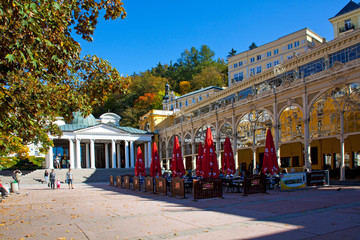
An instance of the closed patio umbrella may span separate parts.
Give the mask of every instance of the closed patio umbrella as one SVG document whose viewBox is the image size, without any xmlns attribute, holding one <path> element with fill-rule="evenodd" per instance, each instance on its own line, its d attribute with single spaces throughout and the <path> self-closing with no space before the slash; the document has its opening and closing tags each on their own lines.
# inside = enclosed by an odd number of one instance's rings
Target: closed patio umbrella
<svg viewBox="0 0 360 240">
<path fill-rule="evenodd" d="M 222 169 L 223 169 L 224 172 L 226 169 L 226 174 L 234 174 L 236 171 L 235 167 L 235 163 L 234 159 L 233 152 L 231 144 L 229 137 L 228 136 L 225 140 L 224 145 L 224 157 Z"/>
<path fill-rule="evenodd" d="M 198 156 L 197 155 L 196 170 L 196 176 L 202 176 L 202 171 L 203 173 L 202 169 L 203 155 L 204 150 L 203 152 L 203 147 L 201 143 L 199 143 Z"/>
<path fill-rule="evenodd" d="M 216 155 L 215 150 L 212 133 L 210 128 L 207 128 L 205 141 L 204 152 L 203 167 L 202 169 L 203 173 L 203 177 L 219 178 L 219 169 Z"/>
<path fill-rule="evenodd" d="M 160 160 L 159 159 L 157 146 L 155 141 L 152 146 L 152 160 L 150 166 L 150 176 L 153 177 L 160 177 L 162 175 L 161 170 Z"/>
<path fill-rule="evenodd" d="M 276 153 L 272 135 L 270 129 L 267 130 L 266 141 L 265 150 L 264 155 L 262 168 L 262 172 L 265 174 L 268 172 L 272 173 L 270 174 L 273 175 L 276 171 L 277 173 L 281 170 L 280 169 L 278 165 Z"/>
<path fill-rule="evenodd" d="M 175 137 L 173 151 L 171 163 L 171 169 L 173 177 L 183 177 L 185 174 L 185 170 L 181 152 L 180 144 L 179 143 L 178 138 L 176 135 Z"/>
<path fill-rule="evenodd" d="M 137 150 L 137 156 L 135 166 L 135 176 L 144 176 L 146 175 L 145 171 L 145 167 L 143 158 L 142 153 L 140 146 L 139 146 Z"/>
</svg>

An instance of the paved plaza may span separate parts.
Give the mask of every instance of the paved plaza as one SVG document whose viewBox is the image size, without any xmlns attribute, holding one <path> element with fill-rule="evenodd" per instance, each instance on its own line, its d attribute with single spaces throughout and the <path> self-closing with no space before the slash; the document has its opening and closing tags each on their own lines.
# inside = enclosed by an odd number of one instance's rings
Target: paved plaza
<svg viewBox="0 0 360 240">
<path fill-rule="evenodd" d="M 360 239 L 360 186 L 355 187 L 347 186 L 335 186 L 293 191 L 271 191 L 267 194 L 256 194 L 243 197 L 241 193 L 233 193 L 225 194 L 223 199 L 216 198 L 193 201 L 190 194 L 187 199 L 183 199 L 128 190 L 108 186 L 108 183 L 84 184 L 77 184 L 74 189 L 69 189 L 64 185 L 59 189 L 51 190 L 45 184 L 22 185 L 21 194 L 13 194 L 0 204 L 0 239 L 89 239 L 93 240 L 122 239 L 207 239 L 307 239 Z"/>
</svg>

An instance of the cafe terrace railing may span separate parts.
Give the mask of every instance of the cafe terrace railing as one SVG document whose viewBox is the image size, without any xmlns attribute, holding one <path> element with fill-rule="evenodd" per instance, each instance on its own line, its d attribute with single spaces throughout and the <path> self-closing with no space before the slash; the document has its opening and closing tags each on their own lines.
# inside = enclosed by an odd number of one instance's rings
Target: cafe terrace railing
<svg viewBox="0 0 360 240">
<path fill-rule="evenodd" d="M 110 186 L 114 186 L 114 178 L 111 174 L 109 178 L 110 180 Z"/>
<path fill-rule="evenodd" d="M 165 195 L 167 195 L 167 183 L 165 178 L 159 177 L 160 178 L 155 178 L 155 193 L 161 193 Z"/>
<path fill-rule="evenodd" d="M 243 191 L 243 195 L 245 196 L 249 194 L 258 193 L 266 193 L 266 176 L 263 174 L 259 175 L 252 175 L 248 177 L 245 177 L 243 187 L 244 187 Z"/>
<path fill-rule="evenodd" d="M 171 196 L 179 196 L 183 198 L 185 198 L 185 187 L 184 180 L 177 177 L 175 178 L 173 178 L 171 182 Z"/>
<path fill-rule="evenodd" d="M 141 187 L 140 178 L 141 177 L 135 176 L 133 178 L 133 190 L 141 191 Z"/>
<path fill-rule="evenodd" d="M 327 170 L 316 170 L 318 171 L 313 171 L 306 173 L 307 186 L 319 186 L 324 185 L 328 186 L 329 184 L 329 171 Z"/>
<path fill-rule="evenodd" d="M 148 192 L 154 193 L 154 182 L 153 177 L 145 177 L 145 191 Z"/>
<path fill-rule="evenodd" d="M 123 184 L 125 189 L 130 189 L 130 176 L 124 176 L 123 179 L 124 179 L 124 183 Z"/>
<path fill-rule="evenodd" d="M 121 176 L 116 176 L 115 179 L 115 186 L 117 187 L 121 187 L 122 185 L 122 181 Z"/>
<path fill-rule="evenodd" d="M 199 199 L 209 198 L 213 198 L 217 197 L 222 198 L 222 180 L 220 179 L 205 178 L 203 179 L 198 179 L 200 180 L 194 179 L 193 182 L 193 198 L 194 200 Z"/>
</svg>

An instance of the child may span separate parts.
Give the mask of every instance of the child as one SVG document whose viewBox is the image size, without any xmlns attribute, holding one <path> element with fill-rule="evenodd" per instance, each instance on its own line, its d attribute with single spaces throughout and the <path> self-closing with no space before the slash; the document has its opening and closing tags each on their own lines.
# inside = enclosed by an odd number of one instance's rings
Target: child
<svg viewBox="0 0 360 240">
<path fill-rule="evenodd" d="M 58 189 L 59 187 L 60 189 L 60 180 L 58 178 L 56 184 Z"/>
</svg>

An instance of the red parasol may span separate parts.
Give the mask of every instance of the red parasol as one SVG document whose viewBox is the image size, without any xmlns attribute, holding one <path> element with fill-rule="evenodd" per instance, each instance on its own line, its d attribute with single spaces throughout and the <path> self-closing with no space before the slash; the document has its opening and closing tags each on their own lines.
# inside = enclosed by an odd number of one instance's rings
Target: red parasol
<svg viewBox="0 0 360 240">
<path fill-rule="evenodd" d="M 199 143 L 198 156 L 197 155 L 196 170 L 196 176 L 202 176 L 202 167 L 203 157 L 203 153 L 204 151 L 201 143 Z"/>
<path fill-rule="evenodd" d="M 139 145 L 137 152 L 137 157 L 135 165 L 135 176 L 144 176 L 146 175 L 145 171 L 145 167 L 142 155 L 142 152 L 140 147 Z"/>
<path fill-rule="evenodd" d="M 173 177 L 183 177 L 185 174 L 185 170 L 182 157 L 180 145 L 177 136 L 175 136 L 174 142 L 173 153 L 171 163 L 171 169 Z"/>
<path fill-rule="evenodd" d="M 236 172 L 235 168 L 235 164 L 232 147 L 231 144 L 229 137 L 228 136 L 225 140 L 224 145 L 224 158 L 222 168 L 224 172 L 226 169 L 226 174 L 233 174 Z"/>
<path fill-rule="evenodd" d="M 219 176 L 219 171 L 217 159 L 215 151 L 212 134 L 210 128 L 207 128 L 205 143 L 204 150 L 204 158 L 202 164 L 203 177 L 207 177 L 218 178 Z"/>
<path fill-rule="evenodd" d="M 159 159 L 157 146 L 155 142 L 154 142 L 152 146 L 152 160 L 150 166 L 150 176 L 153 177 L 160 177 L 162 175 L 161 170 L 160 160 Z"/>
<path fill-rule="evenodd" d="M 266 141 L 265 150 L 263 162 L 262 167 L 262 171 L 265 175 L 268 171 L 269 172 L 273 175 L 275 172 L 279 172 L 280 170 L 278 165 L 276 153 L 272 135 L 270 129 L 267 130 Z"/>
</svg>

